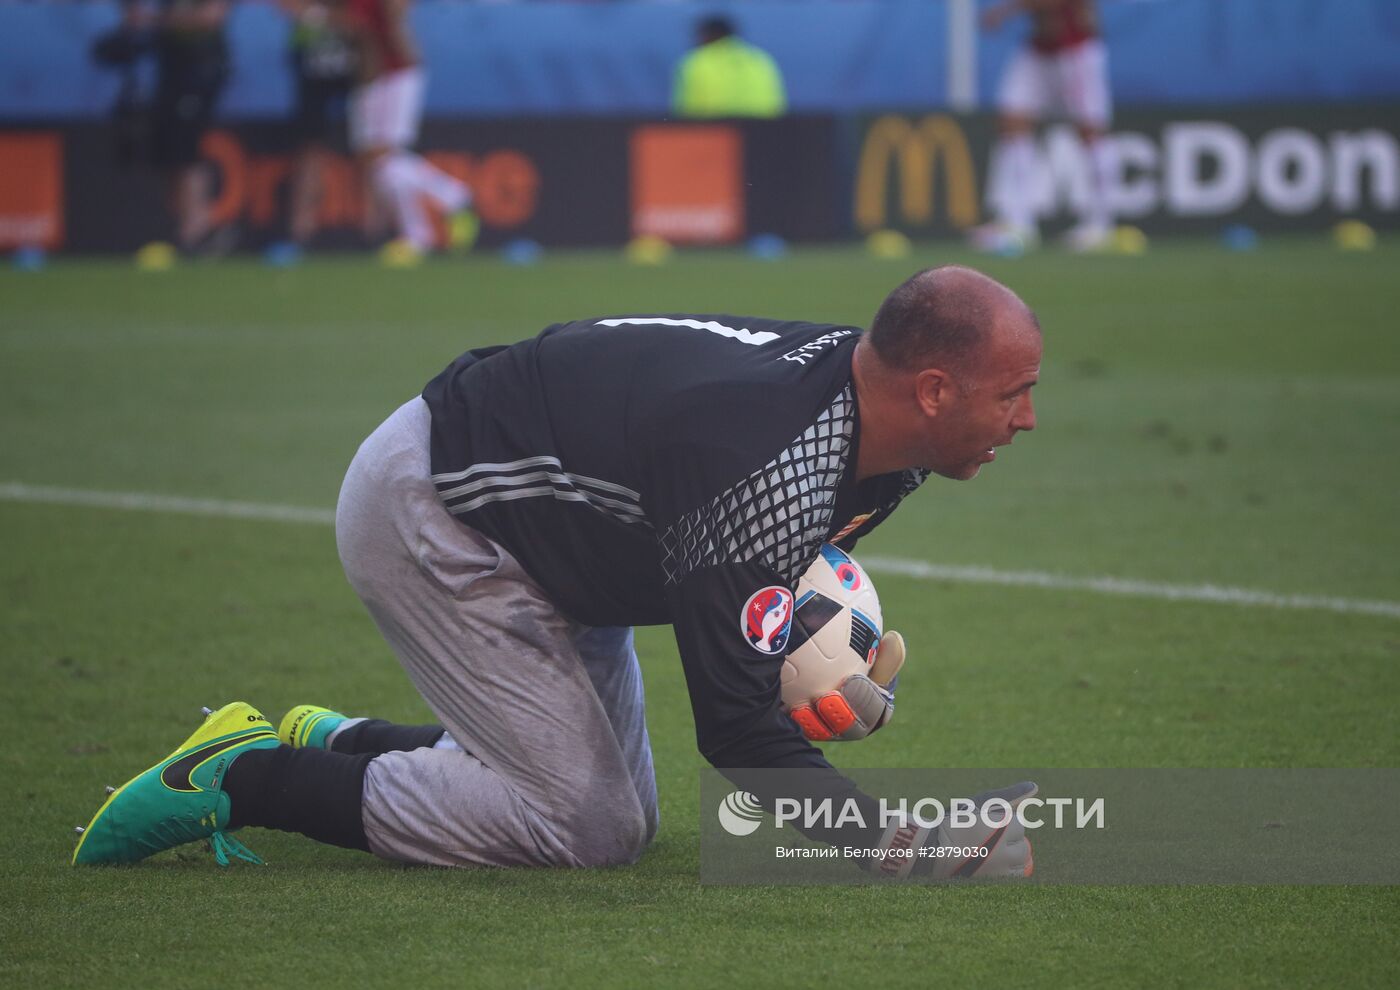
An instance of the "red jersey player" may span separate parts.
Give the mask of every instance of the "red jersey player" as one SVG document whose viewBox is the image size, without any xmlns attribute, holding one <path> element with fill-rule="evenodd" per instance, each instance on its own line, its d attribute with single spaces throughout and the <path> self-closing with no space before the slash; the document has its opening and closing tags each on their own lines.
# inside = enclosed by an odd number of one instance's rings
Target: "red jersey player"
<svg viewBox="0 0 1400 990">
<path fill-rule="evenodd" d="M 1055 111 L 1069 118 L 1076 127 L 1087 151 L 1090 181 L 1079 224 L 1066 235 L 1066 246 L 1081 251 L 1100 249 L 1108 245 L 1113 225 L 1108 193 L 1115 169 L 1111 143 L 1104 138 L 1111 118 L 1106 52 L 1099 35 L 1094 0 L 1004 0 L 983 13 L 983 27 L 993 31 L 1016 14 L 1030 14 L 1033 28 L 1026 44 L 1013 56 L 1003 73 L 998 96 L 1000 134 L 993 159 L 990 196 L 997 220 L 973 232 L 974 244 L 983 249 L 1002 252 L 1018 250 L 1038 243 L 1034 197 L 1037 186 L 1037 159 L 1032 135 L 1037 122 Z"/>
<path fill-rule="evenodd" d="M 345 21 L 359 44 L 360 81 L 352 93 L 349 112 L 351 142 L 377 194 L 389 204 L 400 236 L 386 246 L 381 256 L 386 264 L 402 267 L 414 263 L 435 245 L 435 231 L 422 205 L 425 197 L 451 216 L 449 228 L 453 246 L 469 246 L 476 233 L 476 219 L 468 210 L 471 198 L 468 187 L 412 151 L 420 123 L 426 76 L 409 25 L 410 0 L 344 0 Z"/>
</svg>

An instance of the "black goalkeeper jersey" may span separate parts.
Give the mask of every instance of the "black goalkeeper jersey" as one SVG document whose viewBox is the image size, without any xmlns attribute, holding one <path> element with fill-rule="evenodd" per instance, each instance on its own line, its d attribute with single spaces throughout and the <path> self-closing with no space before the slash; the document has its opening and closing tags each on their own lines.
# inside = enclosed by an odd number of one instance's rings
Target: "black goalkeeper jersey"
<svg viewBox="0 0 1400 990">
<path fill-rule="evenodd" d="M 855 482 L 859 423 L 850 367 L 858 328 L 723 315 L 668 314 L 611 317 L 552 325 L 530 341 L 466 352 L 426 386 L 423 395 L 432 412 L 432 478 L 448 511 L 511 551 L 563 612 L 589 626 L 673 624 L 693 706 L 699 750 L 719 767 L 828 766 L 779 708 L 779 685 L 791 588 L 827 540 L 848 547 L 877 524 L 927 476 L 915 470 Z"/>
</svg>

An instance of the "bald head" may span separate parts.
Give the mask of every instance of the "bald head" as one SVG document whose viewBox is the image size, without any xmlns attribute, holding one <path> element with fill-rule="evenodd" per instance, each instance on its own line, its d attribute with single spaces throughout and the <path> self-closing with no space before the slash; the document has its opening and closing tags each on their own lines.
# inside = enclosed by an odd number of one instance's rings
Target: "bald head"
<svg viewBox="0 0 1400 990">
<path fill-rule="evenodd" d="M 1036 317 L 1014 292 L 994 279 L 972 269 L 958 266 L 946 266 L 919 271 L 891 292 L 882 303 L 865 338 L 882 364 L 893 370 L 915 372 L 928 367 L 938 367 L 958 376 L 967 388 L 974 386 L 986 352 L 996 336 L 1040 333 Z"/>
</svg>

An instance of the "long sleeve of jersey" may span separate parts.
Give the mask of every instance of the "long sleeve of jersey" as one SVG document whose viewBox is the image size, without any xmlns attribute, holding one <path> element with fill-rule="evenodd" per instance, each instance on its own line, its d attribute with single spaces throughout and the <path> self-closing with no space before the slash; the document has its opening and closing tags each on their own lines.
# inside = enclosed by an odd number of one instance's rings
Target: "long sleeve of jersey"
<svg viewBox="0 0 1400 990">
<path fill-rule="evenodd" d="M 716 415 L 680 402 L 642 469 L 649 476 L 647 513 L 657 524 L 667 603 L 692 700 L 699 751 L 716 767 L 829 767 L 780 708 L 780 675 L 792 617 L 794 581 L 829 535 L 839 486 L 846 471 L 856 422 L 853 395 L 846 385 L 813 421 L 757 465 L 743 429 L 713 430 Z M 761 401 L 734 395 L 721 416 L 729 422 L 763 414 Z"/>
<path fill-rule="evenodd" d="M 756 590 L 781 586 L 781 577 L 758 563 L 720 564 L 692 574 L 668 590 L 677 642 L 694 711 L 698 751 L 714 766 L 724 768 L 829 767 L 821 752 L 811 745 L 781 709 L 779 694 L 782 654 L 762 654 L 747 643 L 742 620 L 746 602 Z"/>
</svg>

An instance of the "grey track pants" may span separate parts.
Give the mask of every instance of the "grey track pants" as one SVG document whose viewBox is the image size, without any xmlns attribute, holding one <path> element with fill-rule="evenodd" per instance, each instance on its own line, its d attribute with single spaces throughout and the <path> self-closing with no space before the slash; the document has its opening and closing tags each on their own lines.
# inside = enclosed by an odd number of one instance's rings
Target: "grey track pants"
<svg viewBox="0 0 1400 990">
<path fill-rule="evenodd" d="M 645 721 L 642 682 L 630 628 L 586 628 L 561 614 L 506 550 L 458 521 L 443 508 L 430 479 L 428 407 L 417 397 L 397 410 L 360 446 L 343 483 L 336 514 L 337 547 L 350 582 L 438 721 L 461 748 L 430 748 L 380 755 L 369 764 L 364 785 L 363 824 L 372 851 L 388 859 L 438 865 L 596 866 L 634 862 L 654 836 L 658 822 L 655 780 Z"/>
</svg>

